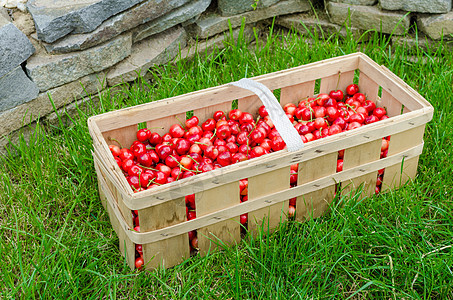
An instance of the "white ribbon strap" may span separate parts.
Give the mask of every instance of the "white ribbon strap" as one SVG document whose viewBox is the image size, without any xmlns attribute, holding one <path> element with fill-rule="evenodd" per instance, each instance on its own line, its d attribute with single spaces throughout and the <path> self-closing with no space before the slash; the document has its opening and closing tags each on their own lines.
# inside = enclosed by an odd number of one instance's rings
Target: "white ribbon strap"
<svg viewBox="0 0 453 300">
<path fill-rule="evenodd" d="M 291 123 L 274 95 L 265 85 L 247 78 L 244 78 L 238 81 L 230 83 L 232 85 L 249 90 L 256 94 L 260 99 L 264 105 L 274 125 L 284 141 L 286 143 L 288 151 L 296 151 L 304 147 L 304 144 L 300 136 L 297 131 Z"/>
</svg>

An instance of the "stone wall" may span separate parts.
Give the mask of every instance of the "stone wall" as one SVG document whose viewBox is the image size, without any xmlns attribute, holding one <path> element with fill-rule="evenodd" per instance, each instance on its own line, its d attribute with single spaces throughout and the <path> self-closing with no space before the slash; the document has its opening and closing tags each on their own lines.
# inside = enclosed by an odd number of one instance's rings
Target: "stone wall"
<svg viewBox="0 0 453 300">
<path fill-rule="evenodd" d="M 253 38 L 251 27 L 258 22 L 276 17 L 276 24 L 285 27 L 296 27 L 303 31 L 307 29 L 302 25 L 329 33 L 338 31 L 345 34 L 345 23 L 351 26 L 353 34 L 361 34 L 364 30 L 375 29 L 397 36 L 405 34 L 415 22 L 421 32 L 425 34 L 428 42 L 453 37 L 453 23 L 452 0 L 341 0 L 325 1 L 325 12 L 319 11 L 315 19 L 312 13 L 313 5 L 307 0 L 163 0 L 0 0 L 0 145 L 5 144 L 6 136 L 39 119 L 51 118 L 54 109 L 49 98 L 53 100 L 56 109 L 60 109 L 82 103 L 86 97 L 122 83 L 132 81 L 145 74 L 150 67 L 174 60 L 180 51 L 182 59 L 194 55 L 194 40 L 201 41 L 196 49 L 201 52 L 212 46 L 223 47 L 224 32 L 229 30 L 230 23 L 236 34 L 244 19 L 249 38 Z"/>
</svg>

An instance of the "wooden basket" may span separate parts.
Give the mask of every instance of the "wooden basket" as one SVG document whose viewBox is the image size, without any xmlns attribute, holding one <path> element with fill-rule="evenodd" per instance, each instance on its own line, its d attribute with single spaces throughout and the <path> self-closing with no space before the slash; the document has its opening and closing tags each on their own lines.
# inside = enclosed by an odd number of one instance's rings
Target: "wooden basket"
<svg viewBox="0 0 453 300">
<path fill-rule="evenodd" d="M 385 168 L 382 191 L 398 187 L 416 175 L 419 156 L 422 152 L 425 124 L 431 120 L 434 108 L 414 90 L 386 68 L 377 64 L 362 53 L 355 53 L 253 78 L 273 91 L 280 89 L 280 104 L 295 103 L 302 99 L 313 95 L 316 81 L 320 79 L 320 92 L 328 92 L 337 87 L 343 90 L 353 81 L 355 72 L 359 71 L 359 89 L 369 99 L 386 108 L 390 118 L 385 120 L 305 144 L 304 148 L 296 152 L 280 151 L 137 193 L 132 190 L 110 152 L 106 141 L 113 138 L 128 146 L 134 142 L 138 124 L 145 121 L 148 128 L 162 126 L 165 130 L 152 130 L 161 133 L 168 132 L 169 126 L 186 117 L 186 112 L 191 111 L 203 122 L 217 110 L 230 111 L 234 100 L 238 100 L 238 108 L 253 113 L 263 104 L 255 95 L 248 91 L 234 86 L 224 85 L 91 117 L 88 124 L 94 147 L 93 155 L 102 203 L 108 211 L 112 225 L 119 237 L 120 249 L 130 266 L 134 269 L 135 253 L 135 244 L 142 244 L 146 268 L 151 269 L 159 266 L 172 267 L 190 256 L 188 232 L 196 229 L 198 233 L 199 250 L 202 255 L 222 244 L 235 244 L 241 240 L 239 216 L 244 213 L 249 213 L 248 230 L 252 233 L 257 231 L 261 220 L 266 220 L 265 227 L 272 229 L 285 219 L 288 211 L 288 200 L 297 196 L 296 221 L 319 216 L 328 210 L 337 184 L 341 183 L 343 195 L 362 186 L 362 196 L 374 195 L 378 169 Z M 197 218 L 187 222 L 184 196 L 195 193 Z M 239 180 L 248 178 L 248 201 L 240 204 Z M 290 189 L 290 167 L 293 163 L 299 165 L 298 185 Z M 380 159 L 381 139 L 387 136 L 391 136 L 387 158 Z M 343 171 L 336 173 L 337 152 L 345 148 Z M 138 210 L 141 232 L 134 232 L 131 210 Z"/>
</svg>

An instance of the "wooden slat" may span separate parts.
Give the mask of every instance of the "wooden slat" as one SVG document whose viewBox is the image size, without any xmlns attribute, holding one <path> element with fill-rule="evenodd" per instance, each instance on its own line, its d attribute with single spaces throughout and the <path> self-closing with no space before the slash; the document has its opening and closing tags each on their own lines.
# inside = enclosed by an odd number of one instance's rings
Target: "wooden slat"
<svg viewBox="0 0 453 300">
<path fill-rule="evenodd" d="M 296 209 L 296 221 L 304 221 L 313 218 L 317 218 L 327 213 L 330 209 L 330 205 L 334 197 L 335 189 L 335 184 L 326 188 L 323 188 L 313 192 L 305 194 L 297 198 Z"/>
<path fill-rule="evenodd" d="M 184 222 L 187 220 L 185 202 L 185 198 L 179 198 L 174 200 L 154 206 L 139 210 L 138 213 L 140 224 L 140 228 L 141 232 L 145 232 L 152 231 L 157 229 L 164 228 L 176 224 Z"/>
<path fill-rule="evenodd" d="M 413 147 L 422 143 L 423 143 L 423 139 L 425 128 L 425 123 L 423 125 L 392 135 L 390 139 L 389 144 L 388 155 L 392 155 Z"/>
<path fill-rule="evenodd" d="M 306 219 L 310 216 L 317 217 L 323 214 L 328 207 L 328 204 L 332 201 L 335 190 L 335 184 L 333 183 L 332 185 L 304 195 L 297 197 L 296 204 L 296 220 L 302 221 Z M 307 161 L 303 161 L 299 163 L 298 176 L 298 185 L 300 185 L 311 182 L 317 179 L 322 178 L 335 173 L 336 171 L 337 158 L 338 154 L 335 152 L 329 154 L 320 156 Z"/>
<path fill-rule="evenodd" d="M 385 107 L 387 112 L 388 116 L 393 117 L 401 114 L 402 106 L 402 104 L 386 90 L 384 89 L 383 88 L 381 98 L 378 102 L 379 106 L 381 107 Z"/>
<path fill-rule="evenodd" d="M 99 128 L 103 132 L 167 116 L 201 108 L 253 95 L 250 91 L 237 87 L 229 85 L 224 85 L 207 89 L 154 102 L 144 104 L 107 113 L 93 117 Z M 331 75 L 338 74 L 339 71 L 343 73 L 357 69 L 360 54 L 357 53 L 330 59 L 286 70 L 251 78 L 265 85 L 271 90 L 273 90 L 301 83 L 318 79 L 321 74 L 326 77 Z"/>
<path fill-rule="evenodd" d="M 419 126 L 424 124 L 432 118 L 432 109 L 414 111 L 404 116 L 400 116 L 371 124 L 354 130 L 327 137 L 323 139 L 310 142 L 301 150 L 294 152 L 281 151 L 269 154 L 258 159 L 247 161 L 178 181 L 157 188 L 132 195 L 132 200 L 124 199 L 129 208 L 134 209 L 138 209 L 152 205 L 156 205 L 177 197 L 202 191 L 202 190 L 212 188 L 222 184 L 228 183 L 260 174 L 267 171 L 271 167 L 281 167 L 308 160 L 318 156 L 321 153 L 330 153 L 354 146 L 376 139 Z"/>
<path fill-rule="evenodd" d="M 161 135 L 163 135 L 169 132 L 170 127 L 174 124 L 179 124 L 184 127 L 186 125 L 179 123 L 181 122 L 185 122 L 186 118 L 186 114 L 184 113 L 180 113 L 178 114 L 169 116 L 162 118 L 151 120 L 146 122 L 147 128 L 152 132 L 156 132 L 160 134 Z"/>
<path fill-rule="evenodd" d="M 373 161 L 378 161 L 380 158 L 380 152 L 382 140 L 380 138 L 358 146 L 347 148 L 345 150 L 343 162 L 343 170 L 347 170 Z M 362 184 L 364 185 L 362 195 L 364 197 L 373 195 L 378 173 L 371 174 L 364 170 L 363 175 L 351 178 L 342 182 L 342 195 L 346 195 L 357 189 Z"/>
<path fill-rule="evenodd" d="M 290 167 L 284 167 L 286 168 L 281 168 L 274 171 L 269 171 L 260 175 L 254 176 L 248 178 L 248 198 L 250 202 L 261 196 L 288 189 L 290 185 Z M 248 231 L 252 234 L 256 234 L 262 225 L 265 231 L 268 229 L 272 232 L 278 225 L 280 221 L 286 220 L 289 207 L 289 199 L 282 202 L 272 205 L 268 207 L 252 211 L 248 213 Z"/>
<path fill-rule="evenodd" d="M 335 90 L 338 83 L 341 78 L 342 77 L 338 75 L 340 74 L 335 74 L 327 77 L 323 77 L 321 80 L 320 89 L 320 93 L 326 93 L 328 94 L 331 90 Z"/>
<path fill-rule="evenodd" d="M 411 159 L 405 160 L 401 163 L 385 168 L 382 187 L 382 191 L 397 187 L 402 184 L 403 184 L 410 178 L 415 178 L 418 162 L 418 157 Z M 425 125 L 423 125 L 391 136 L 389 144 L 388 155 L 392 155 L 403 152 L 407 149 L 423 143 L 423 134 L 424 136 Z M 402 166 L 404 170 L 401 169 Z"/>
<path fill-rule="evenodd" d="M 198 117 L 200 124 L 199 122 L 200 125 L 208 119 L 213 117 L 214 112 L 219 111 L 223 111 L 227 116 L 232 106 L 231 102 L 225 102 L 219 104 L 208 106 L 204 108 L 197 109 L 193 111 L 193 115 Z"/>
<path fill-rule="evenodd" d="M 370 173 L 396 164 L 405 158 L 408 159 L 422 154 L 423 144 L 392 156 L 365 164 L 342 172 L 332 174 L 314 181 L 281 191 L 270 193 L 256 199 L 247 201 L 232 207 L 217 211 L 217 212 L 202 216 L 190 221 L 178 224 L 162 229 L 146 233 L 136 233 L 132 231 L 127 232 L 132 241 L 140 244 L 157 241 L 199 228 L 204 226 L 208 226 L 248 212 L 284 202 L 291 198 L 317 191 L 320 189 L 330 186 L 335 183 L 344 181 L 348 179 L 360 176 L 364 173 Z M 118 219 L 123 219 L 118 211 Z M 123 227 L 128 227 L 123 220 Z"/>
<path fill-rule="evenodd" d="M 187 233 L 184 233 L 177 236 L 171 237 L 164 240 L 145 244 L 142 245 L 145 264 L 147 269 L 153 269 L 159 266 L 171 267 L 179 263 L 190 255 L 189 242 Z M 185 198 L 180 198 L 155 206 L 143 209 L 138 211 L 140 226 L 140 232 L 146 232 L 168 227 L 169 226 L 185 222 L 187 217 L 186 218 Z"/>
<path fill-rule="evenodd" d="M 248 113 L 252 114 L 255 119 L 259 116 L 258 111 L 259 107 L 263 105 L 263 104 L 259 98 L 259 97 L 255 95 L 250 96 L 238 99 L 238 109 L 239 109 L 244 112 L 248 112 Z"/>
<path fill-rule="evenodd" d="M 358 199 L 364 198 L 365 197 L 369 197 L 375 194 L 375 190 L 377 178 L 377 172 L 376 171 L 367 174 L 349 179 L 342 182 L 342 186 L 341 195 L 347 195 L 354 196 L 356 192 L 360 192 L 360 196 Z"/>
<path fill-rule="evenodd" d="M 173 237 L 171 237 L 161 241 L 150 243 L 142 244 L 145 264 L 145 267 L 147 270 L 159 268 L 159 267 L 168 268 L 179 264 L 186 259 L 190 257 L 190 253 L 189 242 L 187 233 L 186 233 Z"/>
<path fill-rule="evenodd" d="M 353 82 L 355 74 L 355 70 L 351 71 L 341 73 L 340 79 L 338 85 L 338 89 L 342 90 L 345 94 L 346 87 L 351 84 L 353 84 Z"/>
<path fill-rule="evenodd" d="M 137 124 L 132 125 L 108 131 L 103 133 L 103 136 L 108 145 L 112 144 L 120 146 L 117 142 L 112 139 L 115 139 L 120 143 L 123 148 L 129 148 L 136 139 L 136 133 L 138 129 Z"/>
<path fill-rule="evenodd" d="M 411 158 L 405 159 L 400 163 L 385 168 L 384 176 L 381 189 L 381 192 L 383 192 L 400 187 L 400 186 L 405 184 L 409 180 L 415 178 L 417 171 L 419 156 Z"/>
<path fill-rule="evenodd" d="M 378 96 L 379 86 L 375 80 L 369 77 L 363 72 L 361 72 L 359 76 L 359 82 L 358 84 L 359 88 L 359 92 L 365 94 L 366 98 L 375 102 L 376 103 Z"/>
<path fill-rule="evenodd" d="M 131 269 L 135 269 L 135 245 L 125 231 L 124 226 L 125 222 L 124 219 L 118 219 L 119 210 L 115 214 L 115 209 L 112 205 L 115 201 L 113 198 L 113 196 L 109 190 L 107 185 L 102 176 L 98 176 L 99 186 L 100 187 L 99 192 L 101 200 L 105 205 L 112 227 L 118 236 L 120 253 L 124 256 L 128 265 Z M 99 171 L 99 166 L 96 161 L 94 161 L 95 169 Z"/>
<path fill-rule="evenodd" d="M 288 103 L 293 103 L 297 105 L 298 105 L 298 102 L 314 95 L 314 93 L 315 81 L 310 81 L 286 87 L 281 89 L 280 102 L 281 106 L 283 106 Z"/>
<path fill-rule="evenodd" d="M 239 215 L 228 220 L 219 222 L 214 225 L 203 227 L 197 230 L 198 243 L 199 247 L 199 253 L 203 255 L 216 249 L 221 245 L 232 245 L 236 244 L 241 240 L 240 229 L 240 224 Z M 223 185 L 217 188 L 207 190 L 203 192 L 195 194 L 196 210 L 197 217 L 199 217 L 222 209 L 236 205 L 240 202 L 239 182 L 234 182 L 232 183 Z"/>
<path fill-rule="evenodd" d="M 429 103 L 402 80 L 383 66 L 377 64 L 364 54 L 361 54 L 359 62 L 359 68 L 361 74 L 365 73 L 370 78 L 379 83 L 382 88 L 388 91 L 404 105 L 406 106 L 412 111 L 426 107 L 432 107 Z"/>
</svg>

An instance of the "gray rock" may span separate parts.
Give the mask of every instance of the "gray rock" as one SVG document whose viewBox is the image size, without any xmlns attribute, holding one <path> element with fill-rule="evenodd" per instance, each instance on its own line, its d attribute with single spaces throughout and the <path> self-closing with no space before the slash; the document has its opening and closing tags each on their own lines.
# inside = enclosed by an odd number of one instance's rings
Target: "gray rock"
<svg viewBox="0 0 453 300">
<path fill-rule="evenodd" d="M 30 80 L 23 71 L 21 66 L 18 66 L 10 72 L 2 77 L 0 77 L 0 111 L 4 111 L 12 108 L 22 104 L 31 100 L 38 96 L 39 90 L 35 83 Z"/>
<path fill-rule="evenodd" d="M 349 4 L 354 5 L 358 5 L 371 6 L 377 3 L 377 0 L 330 0 L 333 2 Z"/>
<path fill-rule="evenodd" d="M 176 25 L 192 19 L 198 17 L 201 13 L 205 11 L 210 4 L 211 0 L 197 0 L 178 8 L 167 14 L 161 17 L 146 24 L 144 24 L 133 30 L 133 43 L 137 42 L 150 36 L 161 32 Z"/>
<path fill-rule="evenodd" d="M 290 29 L 295 28 L 300 34 L 309 34 L 307 33 L 315 34 L 315 33 L 319 36 L 326 35 L 328 36 L 332 34 L 338 33 L 344 37 L 348 34 L 347 30 L 342 26 L 329 22 L 328 19 L 320 18 L 324 15 L 318 14 L 319 18 L 316 19 L 312 16 L 302 13 L 300 14 L 295 14 L 286 16 L 278 17 L 274 23 L 278 25 Z M 363 40 L 367 37 L 363 35 L 363 31 L 355 28 L 349 28 L 352 35 L 356 39 L 360 38 Z"/>
<path fill-rule="evenodd" d="M 39 94 L 36 99 L 0 113 L 0 119 L 2 123 L 0 127 L 0 136 L 8 134 L 54 111 L 53 107 L 49 98 L 50 96 L 57 109 L 76 100 L 97 92 L 102 90 L 105 86 L 105 81 L 103 73 L 87 75 L 86 76 L 78 80 Z"/>
<path fill-rule="evenodd" d="M 28 58 L 34 53 L 35 49 L 28 39 L 20 30 L 0 14 L 0 77 L 1 77 L 8 73 L 23 62 Z"/>
<path fill-rule="evenodd" d="M 61 0 L 28 0 L 27 7 L 34 20 L 38 38 L 44 42 L 51 43 L 62 37 L 70 33 L 82 33 L 91 32 L 103 22 L 112 16 L 130 8 L 145 0 L 75 0 L 71 1 Z"/>
<path fill-rule="evenodd" d="M 89 74 L 101 71 L 117 63 L 131 54 L 132 39 L 130 33 L 126 33 L 102 45 L 82 51 L 69 54 L 53 55 L 35 55 L 30 58 L 26 66 L 28 74 L 31 78 L 38 86 L 41 91 L 45 91 L 51 88 L 56 87 L 75 80 Z"/>
<path fill-rule="evenodd" d="M 351 5 L 340 3 L 329 2 L 327 8 L 331 22 L 341 25 L 345 25 L 346 24 L 353 27 L 364 30 L 374 29 L 385 33 L 399 35 L 405 34 L 409 28 L 410 22 L 409 15 L 401 12 L 395 12 L 383 11 L 374 6 L 365 6 Z"/>
<path fill-rule="evenodd" d="M 256 4 L 254 0 L 218 0 L 218 7 L 219 11 L 222 16 L 231 16 L 245 12 L 254 10 L 255 4 L 257 8 L 263 8 L 268 7 L 278 2 L 280 0 L 259 0 Z"/>
<path fill-rule="evenodd" d="M 435 13 L 446 13 L 450 11 L 452 7 L 452 0 L 379 0 L 380 4 L 383 9 L 390 10 L 401 10 L 414 12 Z"/>
<path fill-rule="evenodd" d="M 311 6 L 308 0 L 288 0 L 286 1 L 281 1 L 274 5 L 267 8 L 259 9 L 230 17 L 223 17 L 216 14 L 208 14 L 203 16 L 194 24 L 189 27 L 190 32 L 195 36 L 197 36 L 202 39 L 205 39 L 209 37 L 225 31 L 229 29 L 229 22 L 231 22 L 232 29 L 240 26 L 244 17 L 246 24 L 254 23 L 258 21 L 274 17 L 276 16 L 306 11 L 310 11 Z"/>
<path fill-rule="evenodd" d="M 90 33 L 78 34 L 71 34 L 51 44 L 44 44 L 47 51 L 51 53 L 65 53 L 87 49 L 111 39 L 126 31 L 160 17 L 172 10 L 181 6 L 190 1 L 191 0 L 149 0 L 115 16 L 103 22 L 100 26 Z M 166 29 L 165 27 L 162 31 Z"/>
<path fill-rule="evenodd" d="M 109 86 L 113 86 L 125 82 L 136 80 L 140 75 L 144 75 L 151 66 L 163 64 L 167 63 L 177 55 L 180 49 L 186 47 L 187 35 L 185 31 L 182 27 L 178 26 L 178 27 L 169 29 L 161 33 L 152 36 L 133 45 L 132 54 L 126 59 L 111 68 L 107 74 L 107 81 Z"/>
<path fill-rule="evenodd" d="M 417 24 L 419 29 L 432 39 L 437 40 L 441 39 L 443 35 L 444 39 L 453 39 L 453 11 L 448 12 L 450 13 L 428 16 L 430 15 L 421 15 L 417 16 Z"/>
</svg>

